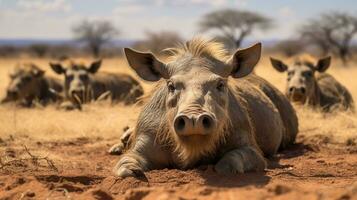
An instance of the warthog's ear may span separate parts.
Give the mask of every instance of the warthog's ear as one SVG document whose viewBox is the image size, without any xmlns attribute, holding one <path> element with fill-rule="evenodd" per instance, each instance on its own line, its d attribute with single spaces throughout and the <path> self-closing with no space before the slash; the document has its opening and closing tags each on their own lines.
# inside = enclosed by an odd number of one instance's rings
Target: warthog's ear
<svg viewBox="0 0 357 200">
<path fill-rule="evenodd" d="M 329 68 L 331 61 L 331 56 L 327 56 L 327 57 L 319 59 L 315 68 L 316 70 L 320 72 L 324 72 Z"/>
<path fill-rule="evenodd" d="M 167 79 L 169 78 L 169 74 L 166 65 L 155 57 L 152 53 L 146 53 L 135 51 L 129 48 L 124 48 L 124 52 L 128 62 L 131 68 L 133 68 L 139 76 L 143 79 L 147 81 L 152 81 L 152 82 L 160 80 L 160 78 L 164 78 Z"/>
<path fill-rule="evenodd" d="M 87 70 L 88 72 L 93 74 L 96 73 L 101 66 L 102 60 L 98 60 L 96 61 L 95 61 L 91 64 Z"/>
<path fill-rule="evenodd" d="M 282 62 L 281 60 L 270 57 L 270 60 L 272 65 L 276 70 L 280 72 L 284 72 L 288 69 L 287 65 Z"/>
<path fill-rule="evenodd" d="M 50 63 L 50 66 L 54 72 L 58 74 L 62 74 L 65 73 L 65 69 L 63 68 L 61 64 L 57 63 Z"/>
<path fill-rule="evenodd" d="M 232 67 L 231 75 L 235 78 L 240 78 L 249 75 L 253 70 L 255 66 L 258 62 L 260 58 L 261 54 L 261 43 L 258 43 L 248 48 L 237 50 L 230 60 L 229 59 L 229 63 Z"/>
</svg>

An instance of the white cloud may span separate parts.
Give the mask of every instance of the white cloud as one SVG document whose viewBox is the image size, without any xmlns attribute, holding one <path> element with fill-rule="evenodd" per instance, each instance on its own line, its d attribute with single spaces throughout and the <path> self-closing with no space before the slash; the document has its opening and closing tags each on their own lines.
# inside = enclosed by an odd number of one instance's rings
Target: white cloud
<svg viewBox="0 0 357 200">
<path fill-rule="evenodd" d="M 120 5 L 117 7 L 113 9 L 113 14 L 116 15 L 122 16 L 123 15 L 129 15 L 139 13 L 145 10 L 145 6 L 144 5 L 134 4 L 130 4 L 126 5 Z"/>
<path fill-rule="evenodd" d="M 53 12 L 62 11 L 67 12 L 71 10 L 71 4 L 65 0 L 54 0 L 50 1 L 46 0 L 19 0 L 17 4 L 17 6 L 21 8 L 26 10 L 30 10 L 34 12 Z"/>
</svg>

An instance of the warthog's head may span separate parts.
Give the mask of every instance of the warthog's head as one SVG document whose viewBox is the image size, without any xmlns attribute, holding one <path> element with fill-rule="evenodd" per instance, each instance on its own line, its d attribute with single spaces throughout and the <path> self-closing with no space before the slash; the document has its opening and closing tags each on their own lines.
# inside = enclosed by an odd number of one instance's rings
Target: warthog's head
<svg viewBox="0 0 357 200">
<path fill-rule="evenodd" d="M 7 95 L 5 99 L 8 101 L 12 101 L 22 99 L 28 97 L 32 97 L 36 96 L 39 92 L 41 88 L 38 87 L 40 79 L 43 77 L 44 73 L 45 72 L 35 65 L 31 63 L 24 63 L 22 64 L 17 64 L 14 69 L 10 72 L 9 77 L 10 75 L 10 83 L 7 88 Z"/>
<path fill-rule="evenodd" d="M 139 76 L 145 80 L 154 82 L 164 78 L 165 86 L 165 95 L 161 96 L 166 103 L 166 116 L 170 137 L 175 138 L 176 143 L 182 144 L 194 148 L 205 150 L 204 146 L 209 149 L 224 137 L 225 129 L 230 122 L 229 116 L 229 100 L 232 96 L 228 83 L 229 77 L 240 78 L 250 74 L 260 57 L 261 49 L 261 45 L 257 44 L 247 49 L 238 50 L 230 57 L 221 44 L 196 38 L 179 48 L 169 49 L 172 54 L 168 63 L 164 63 L 159 60 L 151 53 L 142 53 L 126 48 L 124 51 L 130 66 L 136 71 Z"/>
<path fill-rule="evenodd" d="M 308 99 L 312 98 L 316 90 L 317 84 L 315 77 L 315 71 L 321 72 L 325 72 L 330 65 L 331 57 L 322 58 L 317 61 L 310 56 L 306 55 L 302 55 L 294 58 L 289 64 L 286 64 L 280 60 L 271 58 L 271 62 L 273 66 L 277 71 L 282 72 L 287 72 L 287 76 L 286 95 L 291 101 L 300 103 L 304 104 Z"/>
<path fill-rule="evenodd" d="M 83 103 L 90 100 L 92 93 L 90 85 L 91 76 L 97 72 L 101 65 L 101 60 L 92 63 L 88 67 L 81 63 L 77 63 L 71 61 L 68 66 L 63 66 L 59 63 L 50 63 L 51 68 L 58 74 L 64 74 L 64 86 L 66 97 L 70 100 L 77 103 Z"/>
</svg>

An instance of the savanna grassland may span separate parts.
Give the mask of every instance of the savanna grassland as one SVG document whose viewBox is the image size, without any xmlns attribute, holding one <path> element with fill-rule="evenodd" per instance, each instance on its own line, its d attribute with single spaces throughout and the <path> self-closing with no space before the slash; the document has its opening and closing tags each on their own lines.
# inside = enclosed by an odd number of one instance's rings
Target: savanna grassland
<svg viewBox="0 0 357 200">
<path fill-rule="evenodd" d="M 197 169 L 185 171 L 164 169 L 146 173 L 146 177 L 138 179 L 130 178 L 123 180 L 115 178 L 111 171 L 119 157 L 107 154 L 109 147 L 117 142 L 124 127 L 133 125 L 141 106 L 111 105 L 106 101 L 83 106 L 83 111 L 68 111 L 58 110 L 55 105 L 44 108 L 18 108 L 10 105 L 0 106 L 0 199 L 157 199 L 235 199 L 239 197 L 246 199 L 264 199 L 268 198 L 291 199 L 357 199 L 357 113 L 339 113 L 323 114 L 299 105 L 295 106 L 299 119 L 299 135 L 296 145 L 269 159 L 269 166 L 265 173 L 251 173 L 226 177 L 216 174 L 209 165 Z M 334 61 L 328 72 L 349 89 L 356 101 L 357 98 L 357 62 L 350 62 L 346 68 L 338 61 Z M 32 61 L 47 71 L 45 75 L 62 77 L 54 74 L 48 66 L 49 60 L 43 59 L 22 58 L 20 59 L 0 59 L 0 97 L 5 96 L 5 89 L 8 83 L 8 71 L 19 61 L 23 62 Z M 264 56 L 256 69 L 256 73 L 265 78 L 282 91 L 284 91 L 286 75 L 278 73 L 271 67 L 268 56 Z M 139 79 L 129 67 L 123 58 L 104 60 L 101 71 L 128 73 Z M 147 93 L 154 85 L 141 81 Z M 89 63 L 90 59 L 83 60 Z"/>
</svg>

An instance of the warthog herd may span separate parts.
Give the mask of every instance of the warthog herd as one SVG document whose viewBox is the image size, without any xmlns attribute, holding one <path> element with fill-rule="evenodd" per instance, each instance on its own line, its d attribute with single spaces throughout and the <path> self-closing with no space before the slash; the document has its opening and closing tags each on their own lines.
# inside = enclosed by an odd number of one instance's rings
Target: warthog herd
<svg viewBox="0 0 357 200">
<path fill-rule="evenodd" d="M 304 104 L 325 112 L 340 110 L 355 111 L 352 97 L 348 90 L 329 74 L 325 73 L 331 62 L 331 57 L 314 60 L 311 56 L 301 55 L 285 62 L 271 57 L 272 66 L 280 72 L 287 72 L 287 82 L 285 95 L 264 79 L 252 73 L 261 56 L 261 43 L 245 49 L 240 49 L 231 55 L 224 49 L 222 44 L 200 38 L 195 38 L 178 47 L 166 50 L 172 55 L 168 57 L 168 62 L 163 62 L 150 53 L 139 52 L 128 48 L 124 49 L 125 55 L 130 66 L 140 78 L 157 84 L 151 93 L 143 98 L 143 89 L 139 82 L 129 75 L 116 73 L 97 72 L 101 65 L 101 61 L 96 61 L 88 66 L 72 61 L 67 64 L 59 63 L 49 63 L 54 72 L 64 75 L 64 82 L 45 76 L 43 70 L 33 64 L 18 64 L 10 74 L 10 83 L 2 103 L 15 102 L 19 105 L 28 107 L 39 104 L 44 106 L 52 102 L 58 104 L 60 108 L 70 109 L 81 108 L 82 104 L 105 99 L 126 104 L 133 104 L 140 98 L 143 105 L 135 125 L 124 133 L 120 142 L 111 148 L 110 153 L 124 153 L 115 167 L 115 174 L 121 177 L 137 176 L 148 170 L 167 168 L 187 169 L 204 164 L 213 164 L 216 172 L 225 174 L 264 170 L 266 166 L 265 157 L 270 156 L 294 143 L 298 130 L 298 119 L 291 102 Z"/>
</svg>

